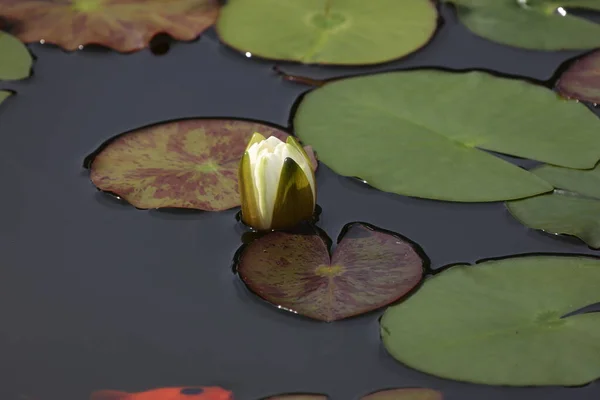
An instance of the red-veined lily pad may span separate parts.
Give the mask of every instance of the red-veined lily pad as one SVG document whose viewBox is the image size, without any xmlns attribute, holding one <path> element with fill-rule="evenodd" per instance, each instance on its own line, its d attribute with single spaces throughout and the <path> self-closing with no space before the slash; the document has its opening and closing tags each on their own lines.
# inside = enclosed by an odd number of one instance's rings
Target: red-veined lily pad
<svg viewBox="0 0 600 400">
<path fill-rule="evenodd" d="M 193 40 L 216 21 L 219 11 L 219 0 L 172 0 L 168 1 L 158 0 L 0 0 L 0 16 L 17 21 L 17 28 L 14 33 L 24 42 L 32 42 L 43 41 L 57 45 L 67 50 L 75 50 L 81 45 L 96 44 L 108 47 L 121 52 L 129 52 L 144 49 L 155 34 L 164 32 L 179 40 Z"/>
<path fill-rule="evenodd" d="M 217 211 L 233 208 L 240 205 L 238 189 L 238 166 L 247 144 L 254 132 L 259 132 L 266 137 L 275 136 L 283 140 L 289 135 L 283 130 L 257 122 L 225 119 L 187 119 L 144 127 L 124 134 L 111 141 L 97 153 L 89 164 L 91 180 L 101 190 L 115 194 L 140 209 L 161 208 L 182 208 Z M 315 167 L 317 163 L 311 148 L 305 147 Z"/>
<path fill-rule="evenodd" d="M 439 392 L 431 389 L 421 388 L 400 388 L 396 389 L 392 389 L 377 391 L 361 398 L 361 400 L 442 400 L 444 396 Z"/>
<path fill-rule="evenodd" d="M 0 31 L 0 80 L 19 80 L 29 77 L 31 68 L 33 61 L 32 57 L 27 48 L 23 43 L 13 36 L 5 32 Z"/>
<path fill-rule="evenodd" d="M 557 89 L 563 96 L 580 100 L 587 101 L 594 103 L 600 103 L 600 50 L 597 50 L 578 60 L 563 73 L 557 84 Z"/>
<path fill-rule="evenodd" d="M 351 223 L 344 228 L 333 253 L 330 258 L 328 246 L 319 234 L 298 234 L 282 232 L 272 232 L 253 241 L 241 252 L 238 265 L 238 273 L 249 289 L 267 301 L 277 306 L 314 319 L 330 322 L 362 314 L 392 303 L 405 295 L 418 284 L 422 277 L 424 262 L 416 249 L 408 240 L 362 223 Z"/>
<path fill-rule="evenodd" d="M 265 398 L 264 400 L 328 400 L 328 396 L 320 394 L 303 394 L 299 393 L 297 394 L 286 394 L 273 396 Z"/>
</svg>

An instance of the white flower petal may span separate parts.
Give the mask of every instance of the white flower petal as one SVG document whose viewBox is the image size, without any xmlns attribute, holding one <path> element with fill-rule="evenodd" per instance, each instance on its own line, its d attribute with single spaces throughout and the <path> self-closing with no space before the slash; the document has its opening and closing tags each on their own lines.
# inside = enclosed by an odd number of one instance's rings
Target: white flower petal
<svg viewBox="0 0 600 400">
<path fill-rule="evenodd" d="M 250 174 L 252 178 L 252 184 L 256 192 L 257 213 L 260 217 L 260 225 L 254 228 L 267 229 L 271 228 L 276 198 L 278 191 L 284 162 L 286 158 L 291 158 L 300 166 L 310 185 L 314 200 L 316 197 L 316 189 L 312 171 L 311 161 L 296 147 L 280 140 L 276 136 L 272 136 L 264 140 L 255 143 L 247 149 L 248 156 L 250 167 Z"/>
</svg>

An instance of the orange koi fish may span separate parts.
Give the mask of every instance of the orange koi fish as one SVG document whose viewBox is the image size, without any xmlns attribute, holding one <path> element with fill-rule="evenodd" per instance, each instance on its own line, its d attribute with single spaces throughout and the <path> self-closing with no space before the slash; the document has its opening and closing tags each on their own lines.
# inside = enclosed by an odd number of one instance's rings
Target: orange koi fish
<svg viewBox="0 0 600 400">
<path fill-rule="evenodd" d="M 233 400 L 233 393 L 219 387 L 179 387 L 175 388 L 160 388 L 143 392 L 131 393 L 118 391 L 106 390 L 95 392 L 91 394 L 90 400 Z"/>
</svg>

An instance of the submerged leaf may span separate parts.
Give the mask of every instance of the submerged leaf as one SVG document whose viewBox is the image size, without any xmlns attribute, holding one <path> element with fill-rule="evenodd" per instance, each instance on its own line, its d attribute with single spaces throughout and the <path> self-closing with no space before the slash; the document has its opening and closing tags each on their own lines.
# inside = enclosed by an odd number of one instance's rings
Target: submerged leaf
<svg viewBox="0 0 600 400">
<path fill-rule="evenodd" d="M 600 248 L 600 165 L 592 170 L 577 170 L 548 166 L 543 166 L 531 171 L 553 185 L 557 189 L 553 193 L 531 198 L 506 203 L 508 208 L 512 215 L 522 223 L 532 228 L 556 234 L 566 234 L 578 237 L 594 248 Z"/>
<path fill-rule="evenodd" d="M 250 243 L 241 253 L 238 266 L 239 275 L 250 289 L 268 302 L 308 317 L 323 321 L 334 321 L 365 313 L 391 303 L 405 295 L 421 280 L 424 261 L 409 242 L 395 235 L 377 230 L 361 223 L 348 224 L 333 254 L 330 259 L 327 244 L 319 235 L 295 234 L 280 232 L 270 233 Z"/>
<path fill-rule="evenodd" d="M 159 33 L 166 33 L 178 40 L 193 40 L 216 21 L 219 11 L 219 0 L 213 0 L 31 0 L 0 0 L 0 17 L 5 17 L 18 22 L 18 30 L 14 33 L 26 43 L 43 41 L 58 45 L 67 50 L 75 50 L 81 45 L 96 44 L 108 47 L 121 52 L 137 51 L 147 47 L 153 36 Z"/>
<path fill-rule="evenodd" d="M 370 394 L 361 398 L 361 400 L 442 400 L 443 398 L 442 394 L 435 390 L 423 388 L 399 388 L 397 389 L 390 389 L 378 391 Z"/>
<path fill-rule="evenodd" d="M 163 123 L 141 128 L 117 137 L 98 153 L 91 164 L 91 180 L 101 190 L 116 194 L 140 209 L 171 207 L 216 211 L 232 208 L 241 205 L 238 190 L 238 167 L 247 144 L 254 132 L 260 132 L 266 137 L 273 135 L 284 141 L 289 135 L 282 130 L 256 122 L 224 119 L 190 119 Z M 311 150 L 307 148 L 308 153 L 317 167 Z"/>
<path fill-rule="evenodd" d="M 30 72 L 33 61 L 32 57 L 25 45 L 16 38 L 5 32 L 0 31 L 0 80 L 18 80 L 26 78 L 30 75 Z"/>
<path fill-rule="evenodd" d="M 308 93 L 299 105 L 294 121 L 295 132 L 304 142 L 313 145 L 321 160 L 340 175 L 359 177 L 380 190 L 410 196 L 453 201 L 474 202 L 512 200 L 552 191 L 551 185 L 531 173 L 479 149 L 483 149 L 575 168 L 592 168 L 600 157 L 600 121 L 585 105 L 563 100 L 550 90 L 524 81 L 497 77 L 481 72 L 452 73 L 432 70 L 385 73 L 333 81 Z"/>
<path fill-rule="evenodd" d="M 419 49 L 433 36 L 437 26 L 437 11 L 431 0 L 372 0 L 368 1 L 346 0 L 289 0 L 283 1 L 261 0 L 229 0 L 223 8 L 216 27 L 220 38 L 229 46 L 256 56 L 278 60 L 291 60 L 306 63 L 337 64 L 375 64 L 402 57 Z"/>
<path fill-rule="evenodd" d="M 574 16 L 569 13 L 563 15 L 558 12 L 559 7 L 565 7 L 590 8 L 599 9 L 593 1 L 579 0 L 529 0 L 525 1 L 511 0 L 444 0 L 455 4 L 460 21 L 470 30 L 477 35 L 492 41 L 511 46 L 535 50 L 552 51 L 563 50 L 590 49 L 600 46 L 600 25 L 582 18 Z"/>
<path fill-rule="evenodd" d="M 391 355 L 399 361 L 413 368 L 444 378 L 481 384 L 519 386 L 560 385 L 581 385 L 600 378 L 600 314 L 592 313 L 563 316 L 600 301 L 600 260 L 586 257 L 566 256 L 525 256 L 484 262 L 475 266 L 457 265 L 427 279 L 416 293 L 405 301 L 387 309 L 381 320 L 381 333 L 384 345 Z"/>
<path fill-rule="evenodd" d="M 563 73 L 557 84 L 557 89 L 563 96 L 593 103 L 600 103 L 600 49 L 578 60 Z"/>
</svg>

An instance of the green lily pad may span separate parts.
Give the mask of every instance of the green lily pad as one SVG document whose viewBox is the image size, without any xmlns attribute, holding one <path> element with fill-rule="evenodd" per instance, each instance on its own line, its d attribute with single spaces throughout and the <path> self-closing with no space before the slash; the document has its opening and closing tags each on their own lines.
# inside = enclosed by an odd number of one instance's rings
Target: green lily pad
<svg viewBox="0 0 600 400">
<path fill-rule="evenodd" d="M 319 394 L 302 394 L 287 394 L 272 396 L 262 400 L 328 400 L 329 398 L 328 396 Z"/>
<path fill-rule="evenodd" d="M 19 80 L 29 77 L 33 59 L 26 46 L 16 38 L 5 32 L 0 31 L 0 80 Z"/>
<path fill-rule="evenodd" d="M 600 165 L 592 170 L 578 170 L 568 169 L 551 166 L 543 166 L 531 171 L 551 184 L 557 189 L 553 193 L 507 203 L 507 207 L 513 216 L 526 226 L 555 234 L 566 234 L 578 237 L 594 248 L 600 248 Z"/>
<path fill-rule="evenodd" d="M 397 360 L 413 368 L 444 378 L 481 384 L 519 386 L 559 385 L 566 386 L 586 384 L 600 377 L 600 313 L 587 313 L 565 316 L 586 306 L 600 302 L 600 259 L 572 256 L 521 256 L 502 260 L 486 261 L 475 266 L 457 265 L 427 279 L 419 290 L 404 302 L 387 309 L 381 320 L 381 334 L 385 348 Z"/>
<path fill-rule="evenodd" d="M 547 0 L 532 0 L 533 3 L 541 3 L 546 2 L 558 6 L 566 8 L 583 9 L 600 10 L 600 3 L 596 0 L 553 0 L 555 1 Z"/>
<path fill-rule="evenodd" d="M 392 389 L 377 391 L 361 398 L 361 400 L 442 400 L 444 396 L 439 392 L 431 389 L 421 388 L 401 388 L 397 389 Z"/>
<path fill-rule="evenodd" d="M 362 314 L 392 303 L 406 294 L 420 282 L 422 276 L 424 261 L 410 242 L 398 236 L 361 223 L 352 223 L 345 226 L 336 247 L 330 258 L 327 243 L 317 234 L 299 234 L 280 232 L 272 232 L 253 241 L 241 252 L 237 268 L 240 276 L 249 289 L 267 301 L 277 306 L 314 319 L 330 322 Z"/>
<path fill-rule="evenodd" d="M 600 46 L 600 25 L 568 13 L 564 16 L 556 11 L 561 7 L 587 8 L 600 9 L 593 1 L 585 0 L 529 0 L 525 1 L 511 0 L 444 0 L 456 4 L 459 20 L 470 30 L 477 35 L 492 41 L 511 46 L 535 50 L 550 51 L 565 50 L 590 49 Z"/>
<path fill-rule="evenodd" d="M 121 52 L 130 52 L 140 50 L 147 47 L 152 37 L 159 33 L 166 33 L 178 40 L 194 40 L 205 30 L 214 24 L 219 12 L 219 0 L 174 0 L 164 1 L 132 0 L 0 0 L 0 17 L 5 17 L 18 22 L 18 29 L 15 33 L 23 42 L 42 42 L 55 44 L 67 50 L 75 50 L 85 44 L 96 44 L 108 47 Z"/>
<path fill-rule="evenodd" d="M 3 90 L 0 90 L 0 104 L 5 100 L 12 95 L 12 92 L 7 91 Z"/>
<path fill-rule="evenodd" d="M 140 128 L 117 137 L 86 160 L 92 182 L 102 191 L 113 193 L 140 209 L 161 208 L 181 208 L 218 211 L 240 206 L 238 187 L 238 167 L 247 144 L 254 132 L 262 133 L 265 137 L 275 136 L 283 140 L 288 136 L 286 132 L 271 126 L 250 121 L 219 119 L 185 119 Z M 316 169 L 316 160 L 310 147 L 304 147 L 314 163 Z"/>
<path fill-rule="evenodd" d="M 217 31 L 222 41 L 235 49 L 268 59 L 296 61 L 304 63 L 335 64 L 341 65 L 382 63 L 404 56 L 417 50 L 426 44 L 433 35 L 437 27 L 437 11 L 431 0 L 378 0 L 376 6 L 364 1 L 350 0 L 288 0 L 284 1 L 262 0 L 229 0 L 222 10 L 216 25 Z"/>
<path fill-rule="evenodd" d="M 600 103 L 600 50 L 596 50 L 572 64 L 560 77 L 556 87 L 561 94 L 566 97 L 594 103 Z"/>
<path fill-rule="evenodd" d="M 452 201 L 479 202 L 517 199 L 551 191 L 551 185 L 534 175 L 512 164 L 481 150 L 488 150 L 573 168 L 592 168 L 600 157 L 600 121 L 585 105 L 563 100 L 547 88 L 519 80 L 500 78 L 479 71 L 454 73 L 431 70 L 421 70 L 378 74 L 333 81 L 309 92 L 300 103 L 293 121 L 296 134 L 318 152 L 320 160 L 341 175 L 359 177 L 380 190 L 410 196 Z"/>
</svg>

